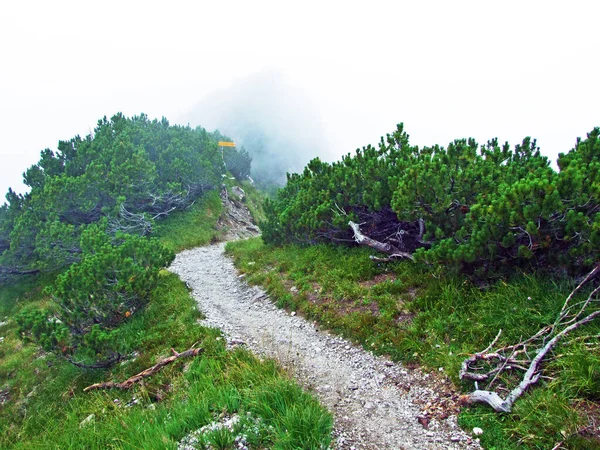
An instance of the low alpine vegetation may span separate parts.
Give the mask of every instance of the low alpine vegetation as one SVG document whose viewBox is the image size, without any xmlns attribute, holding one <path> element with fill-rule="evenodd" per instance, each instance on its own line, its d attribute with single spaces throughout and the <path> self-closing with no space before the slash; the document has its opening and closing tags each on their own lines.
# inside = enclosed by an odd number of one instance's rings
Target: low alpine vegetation
<svg viewBox="0 0 600 450">
<path fill-rule="evenodd" d="M 103 118 L 90 135 L 59 142 L 57 151 L 43 150 L 39 161 L 25 172 L 24 181 L 31 189 L 29 193 L 22 195 L 9 190 L 6 204 L 0 207 L 0 276 L 4 278 L 39 271 L 61 271 L 82 259 L 81 235 L 88 227 L 101 223 L 102 231 L 114 236 L 118 232 L 146 236 L 153 232 L 156 223 L 173 212 L 185 210 L 210 192 L 220 192 L 222 178 L 227 170 L 226 162 L 230 163 L 240 180 L 245 179 L 250 171 L 250 159 L 245 151 L 229 148 L 225 159 L 217 145 L 219 139 L 224 139 L 218 132 L 210 133 L 200 127 L 196 128 L 173 126 L 165 119 L 151 121 L 144 115 L 127 118 L 120 113 L 109 119 Z"/>
<path fill-rule="evenodd" d="M 228 351 L 218 330 L 198 326 L 201 315 L 183 282 L 165 270 L 173 260 L 175 251 L 217 240 L 222 232 L 216 227 L 221 211 L 220 195 L 224 180 L 229 186 L 247 178 L 251 161 L 246 151 L 229 148 L 223 154 L 216 144 L 224 136 L 197 128 L 170 126 L 166 119 L 150 121 L 145 115 L 128 119 L 119 113 L 109 120 L 103 118 L 91 135 L 59 143 L 57 151 L 43 150 L 40 161 L 24 174 L 31 191 L 23 196 L 9 191 L 6 204 L 0 207 L 0 434 L 0 447 L 20 449 L 39 448 L 142 448 L 171 449 L 186 448 L 187 438 L 227 417 L 240 417 L 239 425 L 231 429 L 220 427 L 198 435 L 197 447 L 231 448 L 239 443 L 233 433 L 244 434 L 244 441 L 253 448 L 326 449 L 331 441 L 332 417 L 311 395 L 302 391 L 273 361 L 260 361 L 245 350 Z M 260 212 L 255 193 L 249 201 Z"/>
<path fill-rule="evenodd" d="M 288 182 L 266 206 L 267 219 L 262 225 L 265 242 L 273 244 L 331 242 L 353 242 L 353 235 L 348 225 L 350 220 L 359 223 L 366 235 L 380 241 L 393 252 L 412 252 L 418 260 L 456 268 L 480 276 L 535 267 L 555 268 L 577 274 L 588 272 L 599 256 L 600 232 L 600 128 L 595 128 L 568 153 L 559 155 L 559 172 L 554 171 L 546 157 L 541 155 L 535 141 L 527 138 L 513 149 L 507 144 L 501 145 L 494 139 L 481 146 L 472 139 L 455 140 L 446 147 L 436 146 L 420 148 L 411 144 L 403 126 L 399 125 L 396 131 L 380 141 L 379 148 L 369 146 L 330 165 L 314 158 L 301 174 L 288 175 Z"/>
<path fill-rule="evenodd" d="M 411 365 L 418 364 L 452 380 L 460 390 L 471 392 L 474 382 L 459 379 L 459 371 L 465 358 L 483 350 L 493 341 L 499 329 L 503 330 L 500 343 L 514 344 L 554 322 L 573 287 L 573 281 L 567 278 L 550 278 L 541 274 L 521 274 L 484 287 L 463 276 L 411 262 L 378 263 L 368 258 L 376 252 L 370 249 L 327 244 L 273 246 L 264 244 L 260 238 L 228 243 L 227 248 L 248 281 L 265 287 L 278 306 L 300 313 L 311 320 L 362 345 L 365 349 Z M 546 362 L 538 388 L 530 390 L 515 404 L 511 414 L 498 414 L 486 405 L 464 407 L 458 419 L 466 431 L 478 426 L 485 431 L 480 437 L 484 448 L 506 450 L 551 448 L 561 441 L 565 449 L 599 448 L 594 426 L 597 420 L 597 402 L 600 395 L 599 384 L 600 351 L 597 340 L 600 324 L 596 321 L 579 330 L 557 347 L 551 360 Z M 516 372 L 496 377 L 492 388 L 500 387 L 502 395 L 519 381 Z"/>
<path fill-rule="evenodd" d="M 15 318 L 21 334 L 39 343 L 44 350 L 59 356 L 80 367 L 97 368 L 110 366 L 124 357 L 119 348 L 120 336 L 119 326 L 148 303 L 150 294 L 156 289 L 160 269 L 169 265 L 174 258 L 174 254 L 163 247 L 158 240 L 129 235 L 116 235 L 113 240 L 108 234 L 100 232 L 93 226 L 85 230 L 81 238 L 82 256 L 80 261 L 71 265 L 68 270 L 58 276 L 55 283 L 45 290 L 53 301 L 53 306 L 48 313 L 37 309 L 24 311 Z"/>
<path fill-rule="evenodd" d="M 301 174 L 288 174 L 288 184 L 266 201 L 263 239 L 227 245 L 251 282 L 264 284 L 280 306 L 293 309 L 363 344 L 367 348 L 405 362 L 417 362 L 448 375 L 468 393 L 463 402 L 481 401 L 485 395 L 498 401 L 465 408 L 460 418 L 463 427 L 483 427 L 482 441 L 488 448 L 597 448 L 597 374 L 593 367 L 599 363 L 598 332 L 600 237 L 600 128 L 595 128 L 569 152 L 559 155 L 557 172 L 530 137 L 512 148 L 493 139 L 481 146 L 472 139 L 455 140 L 447 146 L 420 147 L 411 145 L 402 124 L 395 132 L 384 137 L 377 148 L 368 146 L 331 164 L 313 159 Z M 511 413 L 500 415 L 489 408 Z M 530 389 L 535 383 L 545 389 Z M 372 248 L 355 248 L 358 243 Z"/>
<path fill-rule="evenodd" d="M 240 416 L 240 422 L 231 431 L 233 439 L 243 433 L 250 448 L 315 449 L 327 448 L 331 440 L 332 417 L 312 396 L 304 392 L 271 360 L 260 361 L 244 349 L 228 350 L 218 330 L 201 326 L 196 322 L 201 316 L 184 283 L 171 273 L 159 271 L 157 285 L 150 294 L 146 307 L 120 326 L 119 346 L 128 357 L 119 364 L 100 370 L 82 370 L 59 357 L 39 351 L 37 345 L 19 339 L 14 321 L 10 319 L 0 331 L 5 338 L 0 344 L 0 392 L 3 396 L 0 411 L 0 448 L 21 449 L 39 448 L 90 449 L 122 448 L 173 449 L 183 448 L 193 435 L 198 436 L 198 443 L 230 442 L 227 430 L 211 433 L 207 430 L 233 416 Z M 181 351 L 194 344 L 203 351 L 200 356 L 174 363 L 127 390 L 98 390 L 83 392 L 84 387 L 108 380 L 122 381 L 171 355 L 171 347 Z M 22 308 L 46 302 L 48 297 L 37 289 L 27 299 L 14 290 L 13 295 L 21 298 Z M 7 292 L 1 299 L 9 300 Z M 206 433 L 198 433 L 204 426 Z"/>
<path fill-rule="evenodd" d="M 171 126 L 166 119 L 150 121 L 145 115 L 128 118 L 118 114 L 109 119 L 100 120 L 92 135 L 59 142 L 57 151 L 43 150 L 40 161 L 26 171 L 23 178 L 32 191 L 22 196 L 9 190 L 6 203 L 0 209 L 0 281 L 14 282 L 14 277 L 44 272 L 58 277 L 46 291 L 53 302 L 49 308 L 23 310 L 16 319 L 22 336 L 34 340 L 43 348 L 81 367 L 96 368 L 112 365 L 124 356 L 119 344 L 120 325 L 145 307 L 151 292 L 155 289 L 159 270 L 169 265 L 175 255 L 160 242 L 147 236 L 157 234 L 173 250 L 206 242 L 216 236 L 214 225 L 220 212 L 219 194 L 222 180 L 227 171 L 226 160 L 234 167 L 236 175 L 246 178 L 250 169 L 248 154 L 230 147 L 225 159 L 217 146 L 217 139 L 225 139 L 217 132 L 211 134 L 200 128 Z M 180 214 L 185 210 L 191 210 L 186 222 L 181 218 L 157 226 L 172 214 Z"/>
</svg>

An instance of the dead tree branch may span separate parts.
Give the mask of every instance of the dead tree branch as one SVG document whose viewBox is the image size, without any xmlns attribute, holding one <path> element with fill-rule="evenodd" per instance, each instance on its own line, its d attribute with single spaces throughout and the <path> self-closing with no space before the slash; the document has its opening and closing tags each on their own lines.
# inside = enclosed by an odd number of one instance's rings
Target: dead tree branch
<svg viewBox="0 0 600 450">
<path fill-rule="evenodd" d="M 571 293 L 566 299 L 562 308 L 556 320 L 553 325 L 544 327 L 531 337 L 515 345 L 505 346 L 492 351 L 502 332 L 500 331 L 490 346 L 481 352 L 475 353 L 463 361 L 459 375 L 460 379 L 467 379 L 475 382 L 476 390 L 468 395 L 467 400 L 472 403 L 478 402 L 485 403 L 492 407 L 495 411 L 507 413 L 511 412 L 514 402 L 530 387 L 538 382 L 542 375 L 541 368 L 542 363 L 560 340 L 576 329 L 590 322 L 600 315 L 600 310 L 596 308 L 600 301 L 598 294 L 600 290 L 600 285 L 592 290 L 585 300 L 572 304 L 572 300 L 578 291 L 600 272 L 600 264 L 595 267 Z M 515 369 L 524 373 L 520 382 L 504 399 L 496 392 L 489 390 L 498 375 Z M 486 390 L 478 388 L 478 382 L 487 382 L 491 379 Z"/>
<path fill-rule="evenodd" d="M 124 390 L 131 388 L 135 384 L 143 380 L 143 379 L 151 376 L 167 365 L 175 361 L 180 358 L 187 357 L 194 357 L 203 352 L 203 349 L 198 348 L 196 349 L 190 349 L 183 352 L 179 353 L 172 349 L 173 356 L 168 357 L 160 361 L 153 366 L 135 375 L 120 383 L 108 382 L 97 383 L 89 386 L 84 389 L 84 392 L 99 389 L 112 389 L 114 388 Z"/>
<path fill-rule="evenodd" d="M 389 256 L 384 258 L 371 255 L 369 258 L 373 261 L 378 262 L 387 262 L 396 261 L 403 258 L 414 260 L 412 256 L 413 255 L 411 255 L 407 253 L 394 253 Z"/>
<path fill-rule="evenodd" d="M 360 225 L 350 220 L 348 224 L 353 232 L 355 241 L 360 245 L 366 245 L 380 252 L 391 255 L 384 260 L 388 260 L 400 258 L 404 258 L 414 260 L 413 256 L 409 253 L 400 251 L 388 243 L 383 243 L 373 239 L 361 232 Z"/>
</svg>

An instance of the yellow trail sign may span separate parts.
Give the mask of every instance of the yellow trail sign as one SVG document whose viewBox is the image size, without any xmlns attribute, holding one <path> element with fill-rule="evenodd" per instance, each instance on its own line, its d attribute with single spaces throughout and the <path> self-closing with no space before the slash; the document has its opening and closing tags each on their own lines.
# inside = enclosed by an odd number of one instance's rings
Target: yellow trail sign
<svg viewBox="0 0 600 450">
<path fill-rule="evenodd" d="M 223 141 L 219 141 L 218 144 L 219 146 L 224 147 L 234 147 L 236 146 L 234 142 Z"/>
</svg>

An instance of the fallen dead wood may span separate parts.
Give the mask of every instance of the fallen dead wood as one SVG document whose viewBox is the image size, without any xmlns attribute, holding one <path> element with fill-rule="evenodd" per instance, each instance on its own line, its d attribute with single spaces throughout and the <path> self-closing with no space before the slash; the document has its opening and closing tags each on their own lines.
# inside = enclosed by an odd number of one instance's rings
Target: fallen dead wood
<svg viewBox="0 0 600 450">
<path fill-rule="evenodd" d="M 414 260 L 412 256 L 413 255 L 411 255 L 407 253 L 394 253 L 389 256 L 384 258 L 378 257 L 372 255 L 369 257 L 372 261 L 379 262 L 387 262 L 396 261 L 403 258 Z"/>
<path fill-rule="evenodd" d="M 383 243 L 369 237 L 361 232 L 360 225 L 350 220 L 348 224 L 353 232 L 355 241 L 360 245 L 366 245 L 382 253 L 389 254 L 389 258 L 379 258 L 373 257 L 372 259 L 380 261 L 389 261 L 393 259 L 405 258 L 407 259 L 414 260 L 413 256 L 410 253 L 401 251 L 394 247 L 388 243 Z"/>
<path fill-rule="evenodd" d="M 598 294 L 600 290 L 600 285 L 592 290 L 585 300 L 572 304 L 572 300 L 581 288 L 596 276 L 600 271 L 600 263 L 585 278 L 571 293 L 566 299 L 560 312 L 553 325 L 544 327 L 531 337 L 516 344 L 502 347 L 492 350 L 501 335 L 502 329 L 486 349 L 471 356 L 463 361 L 459 375 L 460 378 L 474 381 L 476 390 L 467 396 L 467 401 L 471 403 L 479 402 L 489 404 L 495 411 L 507 413 L 511 412 L 513 404 L 527 389 L 538 382 L 542 374 L 541 369 L 542 363 L 560 340 L 576 329 L 590 322 L 600 315 Z M 494 382 L 498 379 L 499 375 L 510 371 L 524 371 L 520 383 L 510 391 L 506 398 L 502 398 L 498 393 L 492 390 Z M 478 389 L 478 382 L 487 382 L 487 389 Z"/>
<path fill-rule="evenodd" d="M 153 366 L 135 375 L 120 383 L 108 382 L 97 383 L 89 386 L 84 389 L 84 392 L 99 389 L 113 389 L 113 388 L 125 390 L 130 388 L 135 384 L 141 381 L 145 378 L 149 377 L 156 373 L 164 367 L 180 358 L 187 357 L 194 357 L 203 352 L 203 349 L 198 348 L 196 349 L 190 349 L 183 352 L 179 353 L 172 349 L 173 356 L 168 357 L 160 361 Z"/>
</svg>

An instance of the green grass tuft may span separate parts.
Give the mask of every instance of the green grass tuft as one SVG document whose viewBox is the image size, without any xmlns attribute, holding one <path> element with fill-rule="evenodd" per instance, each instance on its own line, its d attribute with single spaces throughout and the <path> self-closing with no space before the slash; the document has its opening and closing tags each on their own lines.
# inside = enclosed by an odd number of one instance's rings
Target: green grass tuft
<svg viewBox="0 0 600 450">
<path fill-rule="evenodd" d="M 573 285 L 572 280 L 553 278 L 542 275 L 521 275 L 484 287 L 476 286 L 466 279 L 434 271 L 429 267 L 407 262 L 378 264 L 368 259 L 371 250 L 328 245 L 271 247 L 256 239 L 229 243 L 225 249 L 234 256 L 236 265 L 250 282 L 264 285 L 278 306 L 302 312 L 305 316 L 377 353 L 390 355 L 395 360 L 420 364 L 437 372 L 440 367 L 459 386 L 466 391 L 473 390 L 473 385 L 459 382 L 458 373 L 463 359 L 468 355 L 484 349 L 502 328 L 501 344 L 514 344 L 554 321 Z M 600 348 L 597 337 L 600 333 L 600 323 L 595 321 L 573 335 L 578 341 L 570 345 L 559 345 L 555 351 L 557 358 L 545 368 L 550 381 L 544 381 L 517 401 L 512 415 L 499 415 L 483 405 L 466 408 L 460 415 L 460 423 L 467 431 L 477 426 L 485 430 L 480 439 L 487 449 L 549 449 L 562 440 L 568 448 L 600 448 L 600 440 L 586 432 L 589 420 L 597 420 L 600 395 Z"/>
<path fill-rule="evenodd" d="M 154 228 L 153 236 L 159 238 L 166 247 L 176 252 L 183 250 L 207 244 L 220 238 L 221 234 L 216 227 L 217 221 L 222 211 L 222 206 L 218 190 L 211 190 L 198 200 L 189 208 L 185 211 L 178 211 L 171 214 L 166 218 L 157 222 Z"/>
<path fill-rule="evenodd" d="M 41 355 L 30 343 L 0 360 L 2 386 L 10 382 L 13 399 L 0 411 L 0 448 L 24 449 L 29 448 L 176 448 L 176 443 L 189 433 L 215 420 L 223 413 L 244 415 L 251 411 L 273 430 L 254 437 L 261 447 L 286 440 L 281 448 L 304 448 L 306 442 L 329 443 L 331 430 L 331 417 L 311 395 L 305 393 L 286 377 L 273 361 L 260 362 L 247 351 L 227 352 L 218 330 L 199 326 L 196 322 L 200 315 L 184 284 L 174 275 L 164 271 L 159 287 L 153 295 L 149 306 L 122 328 L 123 347 L 137 353 L 137 357 L 115 367 L 110 371 L 82 371 L 50 355 Z M 82 393 L 83 386 L 106 379 L 122 380 L 148 367 L 169 354 L 171 348 L 183 350 L 195 343 L 204 348 L 206 353 L 194 359 L 174 363 L 129 391 L 97 391 Z M 260 399 L 267 392 L 285 396 L 288 405 L 276 415 L 260 416 L 262 412 L 279 407 L 274 400 L 262 405 Z M 219 448 L 228 448 L 229 435 L 217 432 L 206 438 Z M 298 427 L 293 437 L 287 436 L 286 428 L 297 421 Z M 86 426 L 81 424 L 86 418 L 91 418 Z"/>
<path fill-rule="evenodd" d="M 108 370 L 81 370 L 51 354 L 44 354 L 33 344 L 22 340 L 11 317 L 26 308 L 46 306 L 50 301 L 41 290 L 51 279 L 39 278 L 5 288 L 0 292 L 1 322 L 0 330 L 0 401 L 0 448 L 13 449 L 108 449 L 176 449 L 178 442 L 191 433 L 234 414 L 241 417 L 239 429 L 215 431 L 200 438 L 199 447 L 233 448 L 231 439 L 243 433 L 253 448 L 326 448 L 331 441 L 332 417 L 313 396 L 303 391 L 271 360 L 260 361 L 246 350 L 227 351 L 219 331 L 198 325 L 201 314 L 184 283 L 175 275 L 163 270 L 147 307 L 131 316 L 119 329 L 121 350 L 130 358 Z M 159 223 L 155 232 L 170 248 L 176 250 L 206 243 L 219 236 L 214 226 L 221 209 L 218 195 L 209 194 L 186 213 L 177 214 Z M 196 358 L 177 361 L 128 391 L 103 390 L 84 393 L 83 388 L 93 383 L 107 380 L 121 381 L 149 367 L 170 354 L 171 347 L 182 352 L 194 344 L 206 350 Z M 288 405 L 279 411 L 277 401 L 261 404 L 259 399 L 267 392 L 285 396 Z M 277 409 L 278 414 L 262 417 L 259 412 Z"/>
</svg>

